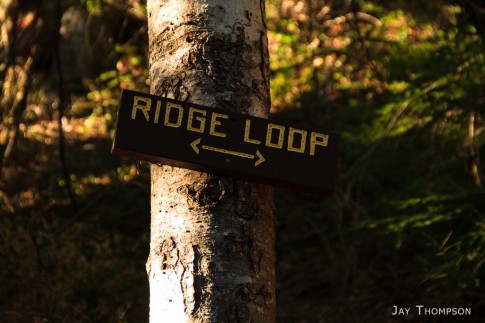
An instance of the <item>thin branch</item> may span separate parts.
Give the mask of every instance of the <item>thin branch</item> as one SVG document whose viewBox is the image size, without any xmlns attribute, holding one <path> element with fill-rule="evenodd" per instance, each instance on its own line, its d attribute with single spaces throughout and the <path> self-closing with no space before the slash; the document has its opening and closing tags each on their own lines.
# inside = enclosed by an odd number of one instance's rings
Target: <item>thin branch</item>
<svg viewBox="0 0 485 323">
<path fill-rule="evenodd" d="M 66 157 L 65 146 L 65 139 L 62 122 L 65 109 L 69 104 L 69 98 L 65 95 L 67 90 L 64 85 L 64 81 L 60 52 L 60 35 L 62 12 L 61 5 L 61 1 L 57 0 L 56 6 L 57 14 L 56 39 L 55 48 L 55 62 L 57 75 L 59 84 L 58 85 L 58 91 L 59 103 L 57 119 L 59 130 L 59 146 L 58 146 L 62 172 L 73 210 L 77 213 L 77 206 L 75 194 L 73 189 Z"/>
<path fill-rule="evenodd" d="M 8 196 L 4 191 L 0 190 L 0 201 L 1 199 L 0 207 L 6 211 L 12 213 L 16 212 L 15 211 L 15 208 L 11 202 L 10 203 L 10 199 Z"/>
<path fill-rule="evenodd" d="M 7 73 L 11 66 L 14 65 L 15 55 L 15 51 L 14 51 L 17 41 L 18 30 L 17 29 L 17 21 L 20 9 L 18 3 L 14 2 L 13 3 L 7 4 L 5 8 L 5 14 L 3 18 L 7 21 L 9 15 L 11 15 L 12 25 L 10 32 L 11 36 L 9 40 L 4 44 L 5 48 L 5 64 L 3 69 L 0 69 L 0 98 L 4 96 L 7 90 L 5 87 L 5 82 L 7 75 Z M 5 154 L 8 155 L 12 148 L 11 137 L 5 147 L 0 146 L 0 171 L 4 164 Z M 9 126 L 8 122 L 6 128 L 8 128 L 7 135 L 9 136 L 10 132 L 11 124 Z M 3 113 L 2 109 L 3 109 L 0 105 L 0 116 L 1 118 Z M 11 110 L 12 111 L 17 107 L 13 106 Z"/>
<path fill-rule="evenodd" d="M 366 45 L 366 40 L 362 33 L 360 29 L 359 22 L 365 17 L 370 15 L 363 15 L 363 13 L 357 11 L 356 7 L 352 4 L 352 15 L 354 18 L 351 23 L 354 27 L 358 35 L 358 40 L 362 46 L 365 57 L 370 64 L 380 82 L 385 85 L 385 78 L 379 70 L 375 62 L 372 58 L 368 48 Z M 376 26 L 380 26 L 383 24 L 376 18 L 370 16 L 378 21 L 373 24 Z"/>
<path fill-rule="evenodd" d="M 13 150 L 17 142 L 19 128 L 21 117 L 27 106 L 28 97 L 32 81 L 31 80 L 31 68 L 33 61 L 33 57 L 30 56 L 24 65 L 22 71 L 18 73 L 23 73 L 23 85 L 18 86 L 22 88 L 18 92 L 12 103 L 12 107 L 8 117 L 8 121 L 6 126 L 8 135 L 8 141 L 0 161 L 0 169 L 9 163 Z M 22 77 L 17 77 L 17 80 L 20 84 Z M 19 96 L 21 100 L 17 100 Z"/>
<path fill-rule="evenodd" d="M 16 2 L 8 4 L 5 10 L 5 15 L 4 19 L 7 20 L 7 15 L 9 15 L 11 11 L 13 11 L 11 19 L 12 20 L 11 39 L 9 42 L 11 44 L 5 44 L 6 48 L 6 63 L 4 69 L 0 71 L 0 84 L 2 87 L 2 91 L 4 85 L 7 72 L 9 67 L 13 65 L 15 58 L 15 47 L 17 42 L 18 30 L 18 26 L 17 22 L 19 14 L 20 8 L 19 4 Z"/>
</svg>

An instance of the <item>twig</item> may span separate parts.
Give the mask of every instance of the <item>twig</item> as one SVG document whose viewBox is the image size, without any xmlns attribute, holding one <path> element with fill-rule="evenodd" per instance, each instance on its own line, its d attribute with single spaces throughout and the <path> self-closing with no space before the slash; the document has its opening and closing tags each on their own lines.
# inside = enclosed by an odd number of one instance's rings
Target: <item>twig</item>
<svg viewBox="0 0 485 323">
<path fill-rule="evenodd" d="M 14 2 L 6 5 L 5 12 L 5 20 L 8 20 L 7 16 L 13 11 L 11 18 L 12 21 L 10 33 L 11 33 L 11 40 L 5 44 L 6 60 L 4 68 L 0 70 L 0 99 L 4 95 L 6 90 L 5 86 L 5 82 L 8 70 L 14 64 L 15 56 L 15 51 L 14 51 L 17 41 L 18 30 L 17 21 L 19 14 L 20 9 L 18 3 Z M 6 159 L 4 155 L 9 155 L 13 147 L 14 140 L 10 137 L 8 142 L 5 148 L 0 146 L 0 171 L 2 168 L 6 161 L 8 161 L 8 156 Z M 9 137 L 11 125 L 7 124 L 7 134 Z M 15 103 L 13 103 L 12 112 L 16 108 Z M 0 107 L 0 117 L 2 116 L 1 105 Z M 16 135 L 16 129 L 13 135 Z"/>
<path fill-rule="evenodd" d="M 73 189 L 69 170 L 67 164 L 65 148 L 65 140 L 62 122 L 65 109 L 69 103 L 66 100 L 63 74 L 61 61 L 60 60 L 60 34 L 62 13 L 61 6 L 61 1 L 57 0 L 56 4 L 57 18 L 56 35 L 55 54 L 56 70 L 58 78 L 58 91 L 59 103 L 57 120 L 59 128 L 59 146 L 58 146 L 62 172 L 66 185 L 66 187 L 74 212 L 77 212 L 77 206 L 75 194 Z"/>
<path fill-rule="evenodd" d="M 12 203 L 11 203 L 9 198 L 6 193 L 1 190 L 0 191 L 0 196 L 1 202 L 0 206 L 8 212 L 13 213 L 15 212 L 15 208 Z M 4 205 L 1 205 L 2 204 Z"/>
<path fill-rule="evenodd" d="M 17 42 L 18 30 L 18 26 L 17 22 L 19 14 L 20 9 L 20 5 L 16 2 L 11 2 L 13 3 L 8 4 L 5 10 L 5 20 L 7 20 L 7 16 L 12 10 L 13 12 L 11 19 L 12 21 L 10 33 L 11 33 L 11 39 L 10 44 L 5 44 L 6 48 L 6 63 L 4 69 L 0 71 L 0 83 L 3 88 L 5 81 L 6 75 L 9 67 L 13 65 L 15 58 L 15 47 Z"/>
<path fill-rule="evenodd" d="M 94 206 L 99 204 L 97 203 L 113 188 L 110 186 L 105 189 L 97 196 L 91 199 L 89 203 L 85 205 L 70 218 L 68 219 L 62 224 L 56 230 L 50 234 L 44 232 L 40 232 L 41 235 L 51 239 L 55 238 L 72 225 L 90 209 Z"/>
</svg>

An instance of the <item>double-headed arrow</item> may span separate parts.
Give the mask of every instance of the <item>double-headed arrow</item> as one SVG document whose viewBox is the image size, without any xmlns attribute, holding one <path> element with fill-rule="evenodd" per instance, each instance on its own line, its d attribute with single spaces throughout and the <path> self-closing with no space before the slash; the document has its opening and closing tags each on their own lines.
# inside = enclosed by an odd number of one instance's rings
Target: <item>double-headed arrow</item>
<svg viewBox="0 0 485 323">
<path fill-rule="evenodd" d="M 236 151 L 229 150 L 211 146 L 205 145 L 201 145 L 199 149 L 198 145 L 199 145 L 201 141 L 201 137 L 192 142 L 190 145 L 194 151 L 198 154 L 200 153 L 200 152 L 200 148 L 202 149 L 216 152 L 240 157 L 250 159 L 257 159 L 255 162 L 255 166 L 257 166 L 265 161 L 265 159 L 259 151 L 257 149 L 255 155 L 245 153 Z"/>
</svg>

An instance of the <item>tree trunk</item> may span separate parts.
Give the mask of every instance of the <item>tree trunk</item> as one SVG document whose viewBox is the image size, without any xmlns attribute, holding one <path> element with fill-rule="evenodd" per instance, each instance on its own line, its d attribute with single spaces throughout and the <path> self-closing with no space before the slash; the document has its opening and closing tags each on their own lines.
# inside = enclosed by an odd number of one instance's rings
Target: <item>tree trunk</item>
<svg viewBox="0 0 485 323">
<path fill-rule="evenodd" d="M 147 268 L 150 284 L 150 322 L 275 322 L 275 218 L 272 188 L 234 179 L 172 167 L 151 165 L 151 242 Z M 266 29 L 263 0 L 224 1 L 220 0 L 172 0 L 160 1 L 148 0 L 148 16 L 151 90 L 153 94 L 260 117 L 269 117 L 269 73 Z"/>
</svg>

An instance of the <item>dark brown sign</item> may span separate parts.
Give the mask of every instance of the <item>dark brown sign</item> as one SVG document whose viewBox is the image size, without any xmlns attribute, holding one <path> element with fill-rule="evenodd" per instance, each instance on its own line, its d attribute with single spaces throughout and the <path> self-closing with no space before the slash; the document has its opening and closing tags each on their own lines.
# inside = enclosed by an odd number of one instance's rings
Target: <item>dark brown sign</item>
<svg viewBox="0 0 485 323">
<path fill-rule="evenodd" d="M 298 189 L 305 191 L 330 195 L 335 187 L 338 141 L 338 135 L 331 132 L 304 128 L 275 122 L 265 119 L 233 113 L 129 90 L 122 90 L 115 138 L 113 143 L 112 152 L 143 160 L 202 171 L 222 174 L 272 185 Z"/>
</svg>

